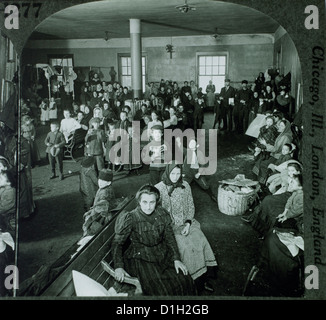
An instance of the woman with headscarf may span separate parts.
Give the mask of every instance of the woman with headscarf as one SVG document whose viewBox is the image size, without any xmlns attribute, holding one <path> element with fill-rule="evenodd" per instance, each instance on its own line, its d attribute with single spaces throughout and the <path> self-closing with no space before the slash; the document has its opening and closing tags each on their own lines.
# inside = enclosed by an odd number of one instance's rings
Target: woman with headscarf
<svg viewBox="0 0 326 320">
<path fill-rule="evenodd" d="M 162 205 L 169 213 L 173 221 L 173 229 L 178 246 L 182 261 L 187 267 L 190 274 L 195 281 L 199 291 L 204 288 L 209 291 L 215 291 L 209 282 L 209 276 L 215 276 L 217 264 L 214 254 L 206 237 L 201 230 L 199 222 L 194 218 L 195 210 L 191 189 L 188 183 L 182 180 L 182 165 L 172 162 L 167 165 L 164 173 L 162 177 L 162 181 L 155 186 L 160 192 Z"/>
<path fill-rule="evenodd" d="M 196 295 L 196 290 L 192 278 L 189 276 L 187 268 L 181 261 L 177 246 L 171 225 L 171 219 L 167 212 L 159 205 L 160 195 L 159 191 L 152 185 L 145 185 L 137 191 L 136 198 L 138 206 L 130 212 L 122 212 L 118 217 L 115 226 L 115 235 L 112 245 L 112 250 L 115 272 L 115 279 L 120 282 L 127 276 L 137 277 L 139 279 L 142 289 L 144 295 L 160 296 L 184 295 Z M 126 240 L 131 243 L 124 252 Z"/>
<path fill-rule="evenodd" d="M 261 157 L 257 160 L 253 169 L 253 173 L 256 174 L 260 183 L 265 183 L 266 178 L 269 164 L 275 164 L 282 154 L 282 149 L 284 144 L 291 144 L 293 138 L 292 136 L 291 125 L 289 121 L 284 119 L 279 122 L 278 129 L 279 134 L 276 139 L 274 145 L 269 145 L 264 138 L 259 139 L 259 143 L 260 143 L 265 147 L 267 152 L 270 152 L 270 157 L 264 161 Z"/>
</svg>

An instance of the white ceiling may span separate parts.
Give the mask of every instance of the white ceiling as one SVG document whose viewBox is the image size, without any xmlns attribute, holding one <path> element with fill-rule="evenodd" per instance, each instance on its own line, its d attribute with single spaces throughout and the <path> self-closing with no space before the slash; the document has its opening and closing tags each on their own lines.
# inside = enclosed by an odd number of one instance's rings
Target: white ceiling
<svg viewBox="0 0 326 320">
<path fill-rule="evenodd" d="M 42 22 L 33 33 L 30 39 L 100 39 L 105 37 L 105 31 L 109 31 L 109 38 L 129 38 L 129 18 L 141 19 L 142 37 L 161 37 L 207 35 L 215 34 L 217 28 L 218 34 L 260 34 L 264 33 L 273 34 L 279 26 L 276 21 L 262 13 L 247 7 L 234 4 L 211 0 L 188 0 L 188 5 L 196 7 L 195 11 L 190 10 L 186 13 L 182 13 L 174 7 L 183 5 L 185 0 L 103 0 L 74 6 L 54 14 Z"/>
</svg>

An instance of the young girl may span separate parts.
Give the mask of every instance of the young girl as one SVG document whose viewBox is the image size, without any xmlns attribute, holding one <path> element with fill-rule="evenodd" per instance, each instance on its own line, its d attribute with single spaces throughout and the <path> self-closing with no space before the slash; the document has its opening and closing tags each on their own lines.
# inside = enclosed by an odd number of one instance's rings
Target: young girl
<svg viewBox="0 0 326 320">
<path fill-rule="evenodd" d="M 151 142 L 144 147 L 142 151 L 142 159 L 144 164 L 149 164 L 149 168 L 150 182 L 153 186 L 161 181 L 161 177 L 165 169 L 167 163 L 172 160 L 171 147 L 164 141 L 163 136 L 163 127 L 158 125 L 152 127 L 152 138 Z"/>
<path fill-rule="evenodd" d="M 50 98 L 49 109 L 49 118 L 50 122 L 52 120 L 57 120 L 57 105 L 55 101 L 54 97 L 52 97 Z"/>
<path fill-rule="evenodd" d="M 290 160 L 280 165 L 275 168 L 276 171 L 279 172 L 269 177 L 267 181 L 267 185 L 271 193 L 276 195 L 277 194 L 281 194 L 287 191 L 288 185 L 289 185 L 289 181 L 292 179 L 295 174 L 299 174 L 302 173 L 302 167 L 300 163 L 294 160 Z"/>
<path fill-rule="evenodd" d="M 109 168 L 113 169 L 113 165 L 118 165 L 119 163 L 114 160 L 116 159 L 111 159 L 110 156 L 110 151 L 116 142 L 115 139 L 115 129 L 116 125 L 114 121 L 110 120 L 108 120 L 106 128 L 106 133 L 107 139 L 105 147 L 106 151 L 105 155 L 105 159 L 109 166 Z"/>
<path fill-rule="evenodd" d="M 23 116 L 22 115 L 21 124 L 21 129 L 23 137 L 28 140 L 31 150 L 31 167 L 33 168 L 37 162 L 41 160 L 39 149 L 35 140 L 36 130 L 31 118 L 27 115 Z"/>
<path fill-rule="evenodd" d="M 42 125 L 46 125 L 46 124 L 49 120 L 49 112 L 48 99 L 43 99 L 40 105 L 41 112 L 40 119 Z"/>
<path fill-rule="evenodd" d="M 130 172 L 132 170 L 136 170 L 142 167 L 142 165 L 140 162 L 140 156 L 138 160 L 137 158 L 137 154 L 134 152 L 133 154 L 133 144 L 138 143 L 139 143 L 139 138 L 141 138 L 137 135 L 135 133 L 132 126 L 130 125 L 128 128 L 129 148 L 129 163 L 124 165 L 124 170 L 126 170 Z"/>
</svg>

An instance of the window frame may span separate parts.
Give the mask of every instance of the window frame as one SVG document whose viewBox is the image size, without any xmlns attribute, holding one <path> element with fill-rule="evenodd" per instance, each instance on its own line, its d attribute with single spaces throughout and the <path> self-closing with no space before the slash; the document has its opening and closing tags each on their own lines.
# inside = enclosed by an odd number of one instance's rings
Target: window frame
<svg viewBox="0 0 326 320">
<path fill-rule="evenodd" d="M 215 52 L 197 52 L 196 55 L 196 60 L 197 80 L 197 84 L 199 88 L 200 86 L 200 77 L 206 75 L 201 75 L 200 72 L 200 64 L 199 62 L 201 57 L 217 57 L 224 56 L 226 60 L 225 66 L 225 70 L 224 74 L 213 74 L 212 77 L 215 76 L 222 76 L 224 77 L 223 82 L 224 84 L 224 80 L 228 77 L 229 65 L 229 52 L 227 51 L 217 51 Z M 216 92 L 220 92 L 219 90 L 222 88 L 218 87 L 215 83 L 216 88 Z M 203 93 L 205 93 L 205 91 L 206 87 L 202 87 Z"/>
<path fill-rule="evenodd" d="M 128 53 L 119 53 L 118 56 L 118 62 L 119 78 L 119 82 L 123 87 L 122 80 L 124 75 L 122 73 L 122 58 L 129 58 L 131 62 L 131 55 Z M 148 70 L 147 63 L 148 65 L 147 60 L 148 62 L 147 54 L 142 53 L 142 59 L 145 59 L 145 74 L 143 74 L 143 64 L 142 67 L 142 90 L 144 94 L 146 86 L 146 85 L 148 77 L 147 70 Z M 131 77 L 131 72 L 130 75 L 126 75 Z M 130 64 L 130 69 L 131 67 L 131 63 Z"/>
</svg>

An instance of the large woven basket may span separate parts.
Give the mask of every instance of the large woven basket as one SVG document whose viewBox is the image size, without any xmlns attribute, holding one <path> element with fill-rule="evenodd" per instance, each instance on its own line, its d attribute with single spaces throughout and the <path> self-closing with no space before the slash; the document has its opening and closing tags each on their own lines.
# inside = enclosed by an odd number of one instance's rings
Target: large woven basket
<svg viewBox="0 0 326 320">
<path fill-rule="evenodd" d="M 218 191 L 218 207 L 221 212 L 225 214 L 235 216 L 244 214 L 248 210 L 250 206 L 257 197 L 257 189 L 255 189 L 249 193 L 238 193 L 228 190 L 226 190 L 222 187 L 225 185 L 220 185 Z"/>
</svg>

